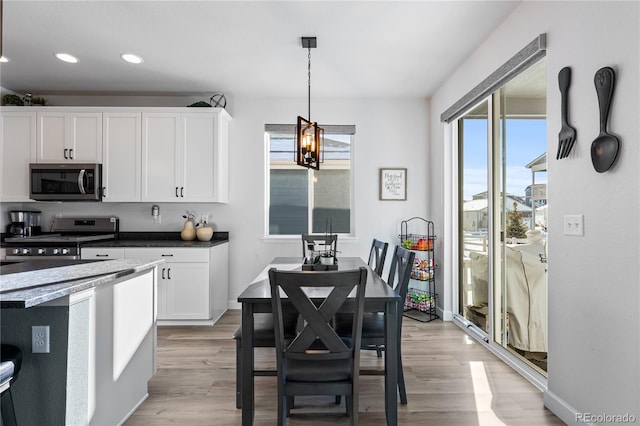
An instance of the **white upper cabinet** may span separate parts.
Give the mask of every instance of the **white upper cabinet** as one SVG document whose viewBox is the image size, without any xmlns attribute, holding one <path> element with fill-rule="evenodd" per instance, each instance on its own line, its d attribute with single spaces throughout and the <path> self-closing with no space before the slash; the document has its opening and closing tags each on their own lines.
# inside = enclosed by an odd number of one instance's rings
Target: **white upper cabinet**
<svg viewBox="0 0 640 426">
<path fill-rule="evenodd" d="M 66 162 L 85 163 L 102 163 L 102 112 L 72 112 L 61 110 L 47 111 L 37 112 L 37 163 L 62 163 Z"/>
<path fill-rule="evenodd" d="M 180 194 L 182 183 L 179 175 L 181 167 L 181 130 L 182 124 L 179 113 L 142 113 L 143 122 L 142 133 L 142 200 L 158 202 L 163 201 L 181 201 Z"/>
<path fill-rule="evenodd" d="M 142 201 L 167 202 L 228 202 L 228 124 L 230 117 L 222 108 L 213 111 L 199 111 L 151 112 L 142 114 Z"/>
<path fill-rule="evenodd" d="M 103 117 L 103 137 L 102 152 L 103 166 L 102 170 L 103 202 L 132 202 L 141 201 L 141 120 L 142 114 L 138 112 L 121 113 L 113 112 L 104 112 Z"/>
<path fill-rule="evenodd" d="M 35 163 L 36 159 L 36 113 L 25 111 L 7 111 L 3 108 L 0 118 L 1 133 L 0 148 L 2 169 L 0 173 L 0 202 L 22 202 L 29 201 L 29 163 Z"/>
<path fill-rule="evenodd" d="M 0 173 L 0 196 L 2 201 L 29 201 L 29 163 L 102 163 L 102 189 L 104 202 L 187 202 L 228 203 L 228 128 L 231 117 L 223 108 L 178 108 L 56 107 L 3 107 L 2 112 L 2 142 L 2 169 Z"/>
</svg>

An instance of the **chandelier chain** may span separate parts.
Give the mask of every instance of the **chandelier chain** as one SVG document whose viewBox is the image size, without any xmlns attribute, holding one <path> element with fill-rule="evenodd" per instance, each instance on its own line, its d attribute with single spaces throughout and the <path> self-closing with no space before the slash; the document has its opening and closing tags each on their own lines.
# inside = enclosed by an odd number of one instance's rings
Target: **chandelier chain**
<svg viewBox="0 0 640 426">
<path fill-rule="evenodd" d="M 311 88 L 310 90 L 311 84 L 311 49 L 309 46 L 308 51 L 308 117 L 309 121 L 311 121 L 310 108 L 310 94 Z"/>
</svg>

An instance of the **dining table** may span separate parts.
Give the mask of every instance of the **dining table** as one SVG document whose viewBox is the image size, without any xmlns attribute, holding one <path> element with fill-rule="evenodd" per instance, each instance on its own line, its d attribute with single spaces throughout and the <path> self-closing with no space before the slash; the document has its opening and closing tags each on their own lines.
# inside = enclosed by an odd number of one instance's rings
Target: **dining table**
<svg viewBox="0 0 640 426">
<path fill-rule="evenodd" d="M 388 425 L 397 425 L 398 349 L 398 313 L 400 296 L 359 257 L 340 257 L 337 262 L 339 271 L 351 270 L 366 267 L 368 272 L 365 293 L 364 312 L 384 312 L 385 321 L 384 393 L 386 421 Z M 241 323 L 243 342 L 241 349 L 241 356 L 243 368 L 241 372 L 242 404 L 242 426 L 248 426 L 253 424 L 255 407 L 254 402 L 254 313 L 272 313 L 271 294 L 268 272 L 271 268 L 302 271 L 303 258 L 295 257 L 275 257 L 237 298 L 242 307 Z M 347 303 L 355 300 L 355 290 L 349 297 L 339 312 L 353 312 L 353 303 Z M 287 298 L 285 294 L 281 293 L 284 311 Z M 290 309 L 294 308 L 289 304 Z"/>
</svg>

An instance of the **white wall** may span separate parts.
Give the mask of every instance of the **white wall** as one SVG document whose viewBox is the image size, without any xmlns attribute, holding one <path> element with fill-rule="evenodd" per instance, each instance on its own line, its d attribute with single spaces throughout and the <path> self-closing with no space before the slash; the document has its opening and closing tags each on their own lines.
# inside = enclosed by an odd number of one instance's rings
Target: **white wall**
<svg viewBox="0 0 640 426">
<path fill-rule="evenodd" d="M 397 244 L 400 221 L 415 215 L 424 216 L 426 212 L 426 189 L 428 121 L 429 110 L 426 100 L 392 100 L 374 99 L 360 100 L 338 99 L 312 99 L 312 118 L 324 124 L 356 124 L 355 196 L 356 208 L 355 224 L 357 240 L 350 242 L 339 240 L 338 247 L 342 256 L 367 256 L 371 241 L 375 237 L 386 240 L 392 245 Z M 229 223 L 234 225 L 230 259 L 232 274 L 230 296 L 233 300 L 274 256 L 301 256 L 301 241 L 297 238 L 290 242 L 264 242 L 264 182 L 265 170 L 263 133 L 265 123 L 291 123 L 306 107 L 302 100 L 236 99 L 230 153 L 232 158 L 229 212 Z M 407 202 L 378 200 L 378 172 L 379 167 L 408 167 L 408 198 Z"/>
<path fill-rule="evenodd" d="M 154 224 L 151 214 L 151 203 L 29 203 L 22 206 L 43 211 L 42 224 L 48 226 L 54 214 L 115 214 L 121 218 L 121 231 L 181 231 L 184 220 L 181 216 L 186 209 L 209 214 L 216 230 L 230 231 L 230 284 L 229 295 L 232 306 L 237 297 L 274 256 L 301 256 L 301 243 L 298 237 L 289 241 L 267 241 L 263 240 L 265 224 L 265 170 L 264 123 L 294 123 L 298 114 L 305 114 L 307 106 L 306 99 L 242 99 L 229 99 L 227 109 L 233 117 L 230 126 L 230 195 L 228 204 L 185 204 L 159 203 L 162 217 L 161 225 Z M 397 244 L 401 221 L 415 216 L 425 217 L 427 211 L 428 137 L 429 107 L 425 99 L 312 99 L 312 118 L 323 124 L 356 124 L 356 180 L 356 214 L 355 218 L 356 240 L 339 239 L 339 247 L 342 256 L 360 256 L 366 259 L 373 237 L 390 242 L 390 251 Z M 380 167 L 404 167 L 408 169 L 408 201 L 378 201 L 378 175 Z M 172 104 L 165 99 L 155 102 L 152 97 L 144 100 L 134 99 L 72 97 L 49 97 L 54 105 L 126 105 L 165 106 Z M 6 221 L 8 217 L 6 211 L 17 206 L 4 204 L 1 218 Z M 174 100 L 173 106 L 184 106 L 195 100 L 189 99 L 184 102 Z"/>
<path fill-rule="evenodd" d="M 440 123 L 440 114 L 539 34 L 547 33 L 547 83 L 549 212 L 549 325 L 548 390 L 544 395 L 545 404 L 566 423 L 575 424 L 577 413 L 617 415 L 631 414 L 640 422 L 640 315 L 639 265 L 640 246 L 638 218 L 640 180 L 638 163 L 640 159 L 638 118 L 640 114 L 639 99 L 639 2 L 539 2 L 523 3 L 439 90 L 431 99 L 431 214 L 440 226 L 445 218 L 444 164 L 447 150 L 443 143 L 448 129 Z M 593 81 L 595 72 L 604 65 L 614 67 L 617 79 L 608 129 L 621 138 L 621 150 L 617 162 L 609 172 L 599 174 L 592 168 L 589 145 L 599 132 L 597 99 Z M 556 75 L 565 65 L 573 68 L 570 92 L 570 120 L 577 129 L 578 140 L 569 159 L 555 160 L 560 122 L 560 97 Z M 562 217 L 567 214 L 584 214 L 584 237 L 571 237 L 562 235 Z M 444 284 L 448 292 L 445 309 L 453 309 L 449 283 Z"/>
</svg>

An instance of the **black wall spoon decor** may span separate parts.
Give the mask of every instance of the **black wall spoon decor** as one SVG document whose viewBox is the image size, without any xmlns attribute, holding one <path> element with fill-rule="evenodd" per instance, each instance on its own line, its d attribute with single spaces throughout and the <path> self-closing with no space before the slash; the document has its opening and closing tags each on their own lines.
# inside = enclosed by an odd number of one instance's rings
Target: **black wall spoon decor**
<svg viewBox="0 0 640 426">
<path fill-rule="evenodd" d="M 600 118 L 600 133 L 596 139 L 592 142 L 591 149 L 591 155 L 593 166 L 597 172 L 602 173 L 610 169 L 613 165 L 617 157 L 619 150 L 619 139 L 615 136 L 607 132 L 607 124 L 615 82 L 615 73 L 613 69 L 609 67 L 604 67 L 597 71 L 594 78 L 594 82 L 598 98 Z"/>
</svg>

